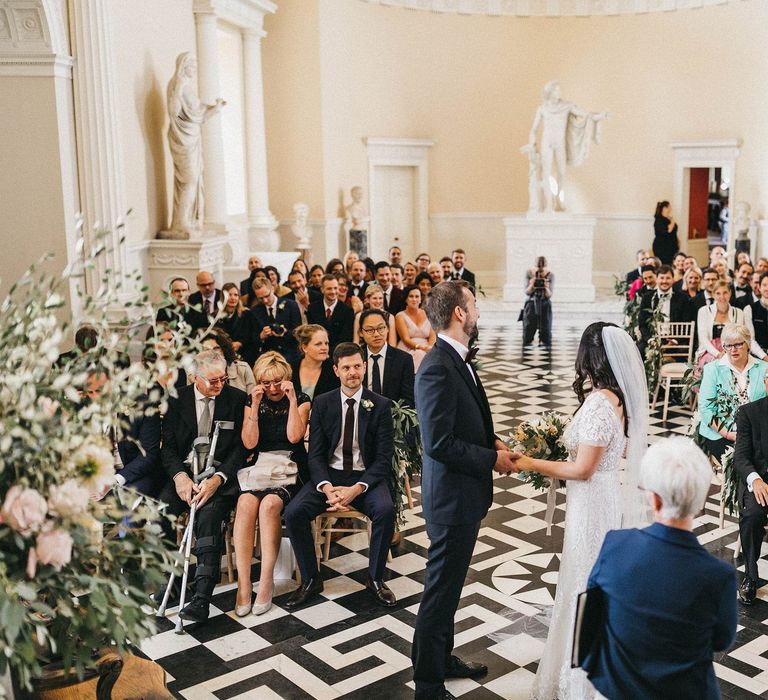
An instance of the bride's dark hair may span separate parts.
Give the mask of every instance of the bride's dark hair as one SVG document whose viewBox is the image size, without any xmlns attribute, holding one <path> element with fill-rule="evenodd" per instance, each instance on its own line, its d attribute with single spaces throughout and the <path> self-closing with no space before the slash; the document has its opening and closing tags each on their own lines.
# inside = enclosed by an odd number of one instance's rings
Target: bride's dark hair
<svg viewBox="0 0 768 700">
<path fill-rule="evenodd" d="M 626 411 L 625 398 L 608 360 L 602 336 L 603 328 L 610 326 L 617 327 L 614 323 L 596 322 L 589 325 L 582 335 L 575 364 L 576 376 L 572 386 L 581 407 L 587 395 L 592 391 L 598 389 L 608 389 L 618 397 L 620 406 L 624 407 L 624 433 L 628 436 L 628 418 Z M 585 391 L 585 385 L 588 381 L 590 385 Z"/>
</svg>

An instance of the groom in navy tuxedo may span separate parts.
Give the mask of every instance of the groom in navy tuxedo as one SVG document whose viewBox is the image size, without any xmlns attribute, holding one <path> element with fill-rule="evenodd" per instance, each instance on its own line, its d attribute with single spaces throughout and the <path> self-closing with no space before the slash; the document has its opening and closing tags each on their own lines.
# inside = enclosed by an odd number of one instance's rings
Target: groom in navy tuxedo
<svg viewBox="0 0 768 700">
<path fill-rule="evenodd" d="M 333 353 L 334 370 L 340 381 L 342 388 L 316 396 L 311 412 L 308 462 L 311 479 L 290 502 L 285 511 L 285 524 L 302 574 L 302 584 L 285 604 L 286 609 L 295 610 L 316 597 L 324 588 L 318 568 L 311 528 L 312 519 L 323 513 L 353 509 L 366 514 L 371 522 L 371 537 L 369 551 L 369 574 L 366 585 L 378 603 L 386 607 L 396 605 L 395 596 L 383 581 L 388 551 L 394 529 L 394 507 L 390 491 L 394 445 L 391 401 L 362 387 L 366 369 L 360 346 L 349 342 L 338 344 Z"/>
<path fill-rule="evenodd" d="M 490 407 L 480 379 L 471 364 L 474 354 L 468 347 L 477 334 L 478 311 L 468 283 L 460 280 L 443 282 L 434 287 L 427 298 L 426 314 L 437 335 L 436 344 L 425 357 L 416 376 L 415 399 L 423 441 L 422 508 L 430 541 L 425 585 L 416 622 L 412 651 L 417 700 L 451 697 L 445 689 L 444 680 L 451 677 L 478 677 L 487 673 L 487 667 L 481 663 L 463 661 L 453 654 L 453 621 L 481 522 L 492 502 L 493 469 L 506 474 L 513 470 L 512 453 L 494 434 Z"/>
</svg>

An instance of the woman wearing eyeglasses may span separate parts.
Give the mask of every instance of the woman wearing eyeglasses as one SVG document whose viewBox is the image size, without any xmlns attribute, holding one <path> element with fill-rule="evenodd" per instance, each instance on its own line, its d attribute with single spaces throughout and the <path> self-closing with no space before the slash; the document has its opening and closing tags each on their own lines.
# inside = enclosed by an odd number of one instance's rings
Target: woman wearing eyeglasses
<svg viewBox="0 0 768 700">
<path fill-rule="evenodd" d="M 375 309 L 384 311 L 386 318 L 386 323 L 388 328 L 387 335 L 387 343 L 394 346 L 397 341 L 397 335 L 393 316 L 384 309 L 384 294 L 380 286 L 376 282 L 368 285 L 364 294 L 363 309 L 355 315 L 353 327 L 353 342 L 360 344 L 360 317 L 363 310 L 370 309 Z"/>
<path fill-rule="evenodd" d="M 422 305 L 423 294 L 420 288 L 416 286 L 412 286 L 404 288 L 403 295 L 405 302 L 405 309 L 396 315 L 396 327 L 400 340 L 397 347 L 408 352 L 413 356 L 414 370 L 418 369 L 423 358 L 436 342 L 436 333 L 430 324 Z"/>
<path fill-rule="evenodd" d="M 721 402 L 729 397 L 736 400 L 739 406 L 766 397 L 766 371 L 768 363 L 753 357 L 750 353 L 750 347 L 752 336 L 748 326 L 741 324 L 730 323 L 725 325 L 720 335 L 725 356 L 705 365 L 699 395 L 699 411 L 701 419 L 698 432 L 704 440 L 708 452 L 719 461 L 728 446 L 736 441 L 735 412 L 731 420 L 725 421 L 716 415 L 715 402 Z"/>
<path fill-rule="evenodd" d="M 296 484 L 254 491 L 241 491 L 237 504 L 233 535 L 238 581 L 235 612 L 241 618 L 251 612 L 255 615 L 263 614 L 271 608 L 274 587 L 273 576 L 281 539 L 281 512 L 297 488 L 308 480 L 307 457 L 304 441 L 309 414 L 310 398 L 303 393 L 296 394 L 292 380 L 291 366 L 279 353 L 271 351 L 261 355 L 254 365 L 255 387 L 251 393 L 251 406 L 246 406 L 241 436 L 244 446 L 258 455 L 277 452 L 286 453 L 299 469 Z M 252 591 L 251 569 L 257 520 L 260 533 L 260 575 L 255 603 L 251 606 Z"/>
</svg>

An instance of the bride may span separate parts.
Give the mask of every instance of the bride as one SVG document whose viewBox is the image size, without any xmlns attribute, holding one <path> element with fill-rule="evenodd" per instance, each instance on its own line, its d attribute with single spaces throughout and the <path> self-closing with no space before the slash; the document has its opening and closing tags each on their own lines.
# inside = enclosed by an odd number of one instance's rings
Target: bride
<svg viewBox="0 0 768 700">
<path fill-rule="evenodd" d="M 514 464 L 518 471 L 535 471 L 555 479 L 565 479 L 567 499 L 564 541 L 553 615 L 545 647 L 531 694 L 534 700 L 584 700 L 598 696 L 583 670 L 571 668 L 571 647 L 577 595 L 586 589 L 589 574 L 599 552 L 606 532 L 612 529 L 640 526 L 645 521 L 645 511 L 637 480 L 640 460 L 647 446 L 648 410 L 648 393 L 643 364 L 635 344 L 627 333 L 613 324 L 598 322 L 587 327 L 582 336 L 576 360 L 576 378 L 572 386 L 581 404 L 563 437 L 570 456 L 567 462 L 547 461 L 520 455 Z M 625 454 L 626 462 L 623 480 L 620 476 L 620 460 Z"/>
</svg>

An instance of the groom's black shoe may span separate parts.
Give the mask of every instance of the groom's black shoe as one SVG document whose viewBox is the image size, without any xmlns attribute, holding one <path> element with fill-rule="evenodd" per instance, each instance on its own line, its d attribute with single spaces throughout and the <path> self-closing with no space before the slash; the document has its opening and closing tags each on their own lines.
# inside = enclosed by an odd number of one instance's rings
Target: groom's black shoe
<svg viewBox="0 0 768 700">
<path fill-rule="evenodd" d="M 485 675 L 488 671 L 487 666 L 476 662 L 466 662 L 460 659 L 456 656 L 452 655 L 449 662 L 446 665 L 445 678 L 476 678 Z"/>
<path fill-rule="evenodd" d="M 745 576 L 738 591 L 738 601 L 744 605 L 752 605 L 756 597 L 756 591 L 757 587 L 756 582 L 749 577 Z"/>
</svg>

